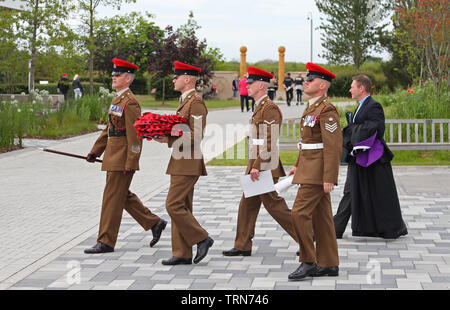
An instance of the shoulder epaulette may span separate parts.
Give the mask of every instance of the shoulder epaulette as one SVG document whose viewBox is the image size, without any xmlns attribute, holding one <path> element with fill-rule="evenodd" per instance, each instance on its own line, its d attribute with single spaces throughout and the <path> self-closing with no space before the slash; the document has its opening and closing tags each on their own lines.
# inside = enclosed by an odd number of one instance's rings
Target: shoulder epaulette
<svg viewBox="0 0 450 310">
<path fill-rule="evenodd" d="M 276 104 L 272 101 L 271 100 L 271 104 L 267 104 L 263 107 L 262 112 L 262 119 L 264 119 L 264 113 L 267 108 L 267 107 L 271 106 L 275 106 L 279 114 L 281 119 L 282 119 L 282 114 L 280 109 L 277 104 Z M 267 100 L 267 99 L 263 102 L 265 103 Z"/>
</svg>

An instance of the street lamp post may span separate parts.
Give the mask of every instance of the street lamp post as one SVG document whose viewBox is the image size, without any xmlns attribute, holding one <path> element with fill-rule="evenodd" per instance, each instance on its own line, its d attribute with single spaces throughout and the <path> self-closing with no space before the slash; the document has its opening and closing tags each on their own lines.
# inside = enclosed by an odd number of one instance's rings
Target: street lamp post
<svg viewBox="0 0 450 310">
<path fill-rule="evenodd" d="M 310 40 L 311 38 L 310 47 L 310 61 L 313 62 L 313 17 L 312 12 L 308 12 L 307 19 L 310 20 Z"/>
</svg>

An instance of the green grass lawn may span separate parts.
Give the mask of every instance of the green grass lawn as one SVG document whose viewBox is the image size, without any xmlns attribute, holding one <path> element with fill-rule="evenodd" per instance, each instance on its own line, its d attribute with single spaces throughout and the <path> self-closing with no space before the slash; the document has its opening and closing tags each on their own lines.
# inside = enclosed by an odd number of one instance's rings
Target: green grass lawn
<svg viewBox="0 0 450 310">
<path fill-rule="evenodd" d="M 407 165 L 415 165 L 419 166 L 434 165 L 441 165 L 446 166 L 450 165 L 450 151 L 446 150 L 439 150 L 434 151 L 393 151 L 395 156 L 391 164 L 396 166 Z M 246 139 L 243 140 L 227 150 L 221 155 L 211 160 L 207 165 L 216 166 L 247 166 L 247 158 L 248 156 L 246 143 Z M 280 150 L 280 157 L 284 166 L 293 166 L 296 162 L 298 155 L 298 151 L 284 150 Z M 244 151 L 245 149 L 245 158 L 243 158 Z"/>
</svg>

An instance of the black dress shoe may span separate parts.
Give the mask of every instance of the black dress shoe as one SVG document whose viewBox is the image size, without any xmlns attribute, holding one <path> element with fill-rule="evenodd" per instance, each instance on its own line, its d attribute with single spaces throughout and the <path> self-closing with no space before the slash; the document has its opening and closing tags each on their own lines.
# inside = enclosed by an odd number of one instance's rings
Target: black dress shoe
<svg viewBox="0 0 450 310">
<path fill-rule="evenodd" d="M 150 247 L 153 247 L 159 240 L 162 232 L 165 228 L 168 222 L 162 219 L 161 219 L 150 229 L 152 230 L 153 238 L 150 243 Z"/>
<path fill-rule="evenodd" d="M 188 264 L 192 264 L 192 258 L 185 258 L 171 257 L 171 258 L 167 260 L 163 260 L 162 263 L 164 265 L 171 265 Z"/>
<path fill-rule="evenodd" d="M 97 244 L 91 248 L 84 250 L 84 253 L 87 254 L 98 254 L 110 252 L 114 252 L 114 248 L 100 242 L 97 242 Z"/>
<path fill-rule="evenodd" d="M 225 251 L 222 252 L 224 256 L 251 256 L 251 250 L 246 251 L 235 249 L 237 248 L 232 248 L 231 250 Z"/>
<path fill-rule="evenodd" d="M 209 249 L 212 245 L 213 245 L 214 241 L 211 237 L 208 236 L 205 240 L 202 241 L 197 244 L 197 253 L 193 261 L 196 265 L 197 264 L 206 256 Z"/>
<path fill-rule="evenodd" d="M 312 275 L 313 277 L 330 276 L 338 276 L 339 274 L 339 270 L 338 266 L 335 266 L 331 267 L 317 267 L 316 272 Z"/>
<path fill-rule="evenodd" d="M 315 273 L 317 269 L 317 265 L 314 261 L 314 263 L 307 263 L 303 262 L 293 273 L 289 274 L 288 279 L 291 280 L 295 281 L 300 280 L 309 276 L 311 276 Z"/>
</svg>

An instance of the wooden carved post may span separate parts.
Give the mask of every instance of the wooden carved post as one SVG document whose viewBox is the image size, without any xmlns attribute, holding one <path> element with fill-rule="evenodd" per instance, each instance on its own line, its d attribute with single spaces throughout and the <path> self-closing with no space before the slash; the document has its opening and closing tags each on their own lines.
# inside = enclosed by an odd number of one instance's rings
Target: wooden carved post
<svg viewBox="0 0 450 310">
<path fill-rule="evenodd" d="M 240 78 L 242 79 L 246 73 L 247 72 L 246 61 L 246 56 L 247 48 L 244 46 L 243 45 L 240 49 L 241 54 L 240 67 Z"/>
<path fill-rule="evenodd" d="M 278 81 L 279 85 L 278 86 L 278 90 L 285 90 L 284 85 L 283 83 L 285 75 L 285 50 L 286 50 L 284 46 L 280 46 L 278 49 L 279 53 L 279 57 L 278 76 Z"/>
</svg>

